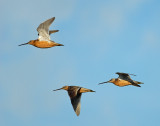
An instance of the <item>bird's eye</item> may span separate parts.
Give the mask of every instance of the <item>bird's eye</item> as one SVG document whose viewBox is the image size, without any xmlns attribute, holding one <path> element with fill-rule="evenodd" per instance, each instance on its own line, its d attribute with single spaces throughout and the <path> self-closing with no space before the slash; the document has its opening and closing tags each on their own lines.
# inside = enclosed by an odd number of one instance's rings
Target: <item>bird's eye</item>
<svg viewBox="0 0 160 126">
<path fill-rule="evenodd" d="M 38 35 L 39 37 L 39 34 Z"/>
</svg>

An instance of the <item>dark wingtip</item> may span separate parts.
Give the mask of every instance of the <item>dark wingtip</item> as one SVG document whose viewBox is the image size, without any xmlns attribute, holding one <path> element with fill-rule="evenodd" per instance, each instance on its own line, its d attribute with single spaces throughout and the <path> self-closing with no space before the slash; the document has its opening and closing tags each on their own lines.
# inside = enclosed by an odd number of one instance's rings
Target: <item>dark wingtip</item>
<svg viewBox="0 0 160 126">
<path fill-rule="evenodd" d="M 129 73 L 118 72 L 114 73 L 119 75 L 120 74 L 127 74 Z"/>
<path fill-rule="evenodd" d="M 141 87 L 141 86 L 137 84 L 133 86 L 140 87 Z"/>
<path fill-rule="evenodd" d="M 52 17 L 53 21 L 55 20 L 55 17 Z"/>
<path fill-rule="evenodd" d="M 137 76 L 134 74 L 130 74 L 128 75 Z"/>
<path fill-rule="evenodd" d="M 122 74 L 126 74 L 134 76 L 137 76 L 134 74 L 127 73 L 119 72 L 114 73 L 119 75 Z"/>
</svg>

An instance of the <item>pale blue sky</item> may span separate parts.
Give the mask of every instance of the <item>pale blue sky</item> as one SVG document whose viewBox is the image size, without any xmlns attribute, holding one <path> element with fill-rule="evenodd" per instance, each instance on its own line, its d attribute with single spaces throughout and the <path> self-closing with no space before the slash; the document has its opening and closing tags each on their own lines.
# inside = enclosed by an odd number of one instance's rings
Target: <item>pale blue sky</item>
<svg viewBox="0 0 160 126">
<path fill-rule="evenodd" d="M 90 1 L 82 0 L 47 0 L 43 1 L 35 0 L 1 0 L 0 9 L 0 15 L 1 19 L 0 28 L 1 39 L 0 54 L 1 59 L 0 64 L 0 97 L 1 101 L 0 106 L 0 126 L 82 126 L 134 126 L 159 126 L 160 108 L 160 103 L 159 99 L 160 93 L 159 75 L 160 67 L 160 37 L 159 33 L 160 25 L 160 1 L 156 0 L 94 0 Z M 40 49 L 29 45 L 19 47 L 18 45 L 37 38 L 37 33 L 36 29 L 40 23 L 52 17 L 57 17 L 49 29 L 58 29 L 60 32 L 51 35 L 51 39 L 58 43 L 66 45 L 62 47 L 56 47 L 48 49 Z M 96 93 L 86 93 L 82 95 L 81 104 L 81 112 L 79 117 L 76 116 L 70 103 L 70 100 L 66 91 L 59 91 L 55 92 L 51 91 L 65 85 L 76 85 L 91 89 L 96 91 Z M 132 73 L 138 75 L 132 78 L 145 83 L 141 88 L 132 86 L 122 87 L 118 87 L 112 84 L 96 85 L 99 83 L 117 77 L 114 72 L 123 72 Z"/>
</svg>

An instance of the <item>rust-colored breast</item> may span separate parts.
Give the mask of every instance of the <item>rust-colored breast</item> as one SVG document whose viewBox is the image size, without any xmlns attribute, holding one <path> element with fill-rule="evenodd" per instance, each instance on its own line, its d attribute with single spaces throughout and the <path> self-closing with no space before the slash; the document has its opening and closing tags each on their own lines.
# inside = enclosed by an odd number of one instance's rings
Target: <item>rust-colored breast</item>
<svg viewBox="0 0 160 126">
<path fill-rule="evenodd" d="M 114 83 L 116 85 L 121 87 L 129 85 L 131 85 L 131 83 L 127 81 L 123 80 L 121 80 L 117 79 Z"/>
<path fill-rule="evenodd" d="M 48 48 L 56 46 L 56 43 L 45 41 L 36 41 L 34 42 L 34 46 L 35 46 L 39 48 Z"/>
</svg>

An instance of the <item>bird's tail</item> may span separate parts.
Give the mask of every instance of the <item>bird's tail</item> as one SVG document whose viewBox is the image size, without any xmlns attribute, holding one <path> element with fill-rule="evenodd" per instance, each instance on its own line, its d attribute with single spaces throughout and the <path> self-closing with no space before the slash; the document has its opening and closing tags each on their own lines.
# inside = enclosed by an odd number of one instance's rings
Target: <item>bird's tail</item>
<svg viewBox="0 0 160 126">
<path fill-rule="evenodd" d="M 133 81 L 135 82 L 131 84 L 138 87 L 142 87 L 138 84 L 145 84 L 143 82 L 135 81 Z"/>
<path fill-rule="evenodd" d="M 145 84 L 143 82 L 133 81 L 137 84 Z"/>
<path fill-rule="evenodd" d="M 96 92 L 90 89 L 82 88 L 78 91 L 81 93 L 88 92 Z"/>
</svg>

